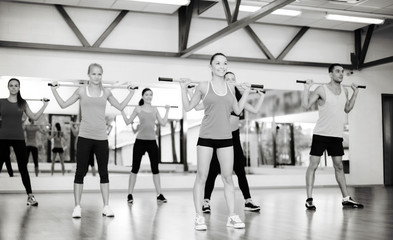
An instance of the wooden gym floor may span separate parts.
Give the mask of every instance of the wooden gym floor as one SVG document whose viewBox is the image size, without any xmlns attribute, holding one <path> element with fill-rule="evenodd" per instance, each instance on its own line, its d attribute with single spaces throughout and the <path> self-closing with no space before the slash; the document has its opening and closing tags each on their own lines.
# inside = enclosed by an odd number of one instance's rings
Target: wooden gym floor
<svg viewBox="0 0 393 240">
<path fill-rule="evenodd" d="M 193 240 L 247 239 L 286 240 L 325 240 L 329 239 L 384 240 L 393 239 L 393 187 L 373 186 L 353 187 L 349 188 L 354 198 L 365 205 L 365 209 L 346 209 L 341 206 L 340 190 L 336 187 L 317 187 L 314 191 L 314 199 L 317 211 L 307 211 L 304 206 L 305 196 L 305 188 L 268 188 L 250 189 L 254 200 L 262 206 L 260 213 L 247 212 L 243 211 L 243 201 L 240 191 L 236 189 L 236 211 L 246 223 L 246 228 L 242 230 L 231 229 L 226 227 L 226 207 L 222 189 L 216 189 L 212 197 L 212 210 L 211 214 L 205 214 L 208 227 L 208 231 L 200 232 L 194 231 L 194 211 L 191 190 L 171 190 L 164 193 L 169 203 L 157 204 L 154 191 L 135 191 L 134 196 L 135 204 L 129 205 L 126 201 L 126 191 L 112 191 L 110 195 L 110 204 L 115 214 L 115 218 L 106 218 L 101 215 L 102 205 L 101 194 L 96 191 L 83 192 L 82 201 L 82 219 L 72 219 L 71 215 L 73 208 L 73 194 L 69 192 L 36 193 L 36 197 L 39 202 L 39 207 L 26 207 L 26 194 L 16 193 L 0 193 L 0 240 L 68 240 L 73 239 L 154 240 Z"/>
</svg>

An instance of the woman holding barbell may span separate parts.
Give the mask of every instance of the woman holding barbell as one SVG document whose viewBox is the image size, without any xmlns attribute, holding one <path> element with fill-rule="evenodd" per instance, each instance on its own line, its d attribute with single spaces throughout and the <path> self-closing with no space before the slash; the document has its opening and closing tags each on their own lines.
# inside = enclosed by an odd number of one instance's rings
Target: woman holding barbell
<svg viewBox="0 0 393 240">
<path fill-rule="evenodd" d="M 152 90 L 148 88 L 142 89 L 142 96 L 137 107 L 134 110 L 129 118 L 126 115 L 123 110 L 122 113 L 123 119 L 127 125 L 133 122 L 136 117 L 138 117 L 140 123 L 137 129 L 137 134 L 133 149 L 132 168 L 129 178 L 129 182 L 127 202 L 131 204 L 133 203 L 133 193 L 142 158 L 143 155 L 147 152 L 149 156 L 151 169 L 153 176 L 153 180 L 157 195 L 157 202 L 167 202 L 167 199 L 163 195 L 161 191 L 161 185 L 159 171 L 158 167 L 159 163 L 159 150 L 156 142 L 155 125 L 156 119 L 160 125 L 166 125 L 168 119 L 168 115 L 170 107 L 169 105 L 164 106 L 166 110 L 164 118 L 162 118 L 156 107 L 151 105 L 153 94 Z"/>
<path fill-rule="evenodd" d="M 1 118 L 0 127 L 0 165 L 2 165 L 4 160 L 5 159 L 9 158 L 9 149 L 12 145 L 15 153 L 19 171 L 21 175 L 22 181 L 28 196 L 27 201 L 27 205 L 32 206 L 37 206 L 38 203 L 33 194 L 32 191 L 29 173 L 27 167 L 27 150 L 25 140 L 24 131 L 22 127 L 22 117 L 24 113 L 32 120 L 37 120 L 41 116 L 48 104 L 48 101 L 43 101 L 43 105 L 37 113 L 33 113 L 25 99 L 22 98 L 20 92 L 20 81 L 15 78 L 11 78 L 8 82 L 9 97 L 7 98 L 0 99 L 0 120 Z"/>
<path fill-rule="evenodd" d="M 119 103 L 110 90 L 102 86 L 102 80 L 103 70 L 102 66 L 96 63 L 91 63 L 88 68 L 89 83 L 85 86 L 79 87 L 68 100 L 64 101 L 57 92 L 58 87 L 57 83 L 52 83 L 52 92 L 56 100 L 61 108 L 65 108 L 80 100 L 81 116 L 81 122 L 79 132 L 77 147 L 77 166 L 74 181 L 74 193 L 75 207 L 71 217 L 76 218 L 81 218 L 81 208 L 80 204 L 83 188 L 83 181 L 88 168 L 90 153 L 93 151 L 97 159 L 98 170 L 100 175 L 101 191 L 104 206 L 102 214 L 108 217 L 114 217 L 114 213 L 108 205 L 109 201 L 109 183 L 108 168 L 109 152 L 107 134 L 107 130 L 105 118 L 105 111 L 107 101 L 114 107 L 121 111 L 123 110 L 131 99 L 134 93 L 134 87 L 128 87 L 129 93 L 123 102 Z"/>
</svg>

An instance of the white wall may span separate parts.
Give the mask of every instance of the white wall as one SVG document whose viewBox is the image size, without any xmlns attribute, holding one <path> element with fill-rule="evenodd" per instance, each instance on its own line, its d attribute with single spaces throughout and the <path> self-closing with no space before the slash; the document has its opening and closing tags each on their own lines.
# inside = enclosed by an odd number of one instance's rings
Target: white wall
<svg viewBox="0 0 393 240">
<path fill-rule="evenodd" d="M 157 80 L 158 76 L 173 77 L 189 77 L 196 80 L 208 80 L 210 76 L 207 60 L 186 59 L 159 57 L 38 50 L 7 48 L 0 48 L 0 76 L 18 76 L 51 79 L 86 79 L 87 66 L 94 61 L 104 66 L 104 81 L 131 81 L 159 87 Z M 350 129 L 350 150 L 351 172 L 348 176 L 348 184 L 383 184 L 381 93 L 393 93 L 392 77 L 393 73 L 393 64 L 387 64 L 355 72 L 346 78 L 345 83 L 367 84 L 367 89 L 360 92 L 355 108 L 349 117 Z M 37 42 L 50 41 L 70 45 L 80 45 L 73 34 L 59 17 L 55 9 L 49 6 L 39 6 L 8 2 L 0 2 L 0 40 Z M 124 24 L 104 43 L 105 47 L 138 49 L 151 48 L 146 50 L 177 51 L 177 15 L 146 15 L 130 13 L 126 16 Z M 235 72 L 239 81 L 245 81 L 264 84 L 266 88 L 302 90 L 302 86 L 295 83 L 295 79 L 304 79 L 311 78 L 317 81 L 329 81 L 326 68 L 230 62 L 229 70 Z M 349 53 L 353 51 L 353 33 L 316 30 L 310 30 L 287 57 L 289 60 L 338 62 L 349 63 Z M 197 52 L 211 54 L 220 51 L 232 56 L 263 57 L 247 36 L 245 32 L 241 30 L 230 35 Z M 87 9 L 65 9 L 80 22 L 84 22 L 81 28 L 92 43 L 96 38 L 103 21 L 109 24 L 114 16 L 113 12 Z M 274 54 L 278 54 L 283 46 L 293 37 L 298 28 L 280 27 L 257 25 L 255 31 L 261 33 Z M 194 19 L 190 35 L 190 45 L 225 26 L 225 21 Z M 370 49 L 379 49 L 371 53 L 373 60 L 390 52 L 393 40 L 390 34 L 379 34 L 377 41 L 371 42 Z M 22 90 L 24 97 L 52 97 L 45 82 L 37 81 Z M 189 162 L 196 159 L 195 148 L 197 131 L 191 130 L 188 139 L 188 152 Z M 165 95 L 158 102 L 180 105 L 180 94 L 174 86 L 170 92 L 170 97 Z M 76 113 L 77 107 L 64 110 L 59 110 L 55 102 L 51 102 L 47 112 L 68 113 Z M 5 78 L 0 80 L 0 97 L 8 96 Z M 120 99 L 125 93 L 118 89 L 115 95 Z M 134 18 L 143 23 L 130 26 Z M 96 21 L 102 12 L 105 20 Z M 159 29 L 152 26 L 157 23 L 161 24 Z M 48 31 L 56 40 L 48 38 Z M 67 89 L 62 95 L 72 94 Z M 85 18 L 81 17 L 86 13 L 90 14 Z M 138 93 L 133 102 L 139 99 Z M 144 45 L 147 38 L 150 42 Z M 90 32 L 92 28 L 98 31 Z M 188 118 L 194 118 L 191 113 Z M 134 36 L 135 31 L 139 37 Z M 277 40 L 274 36 L 280 36 Z"/>
</svg>

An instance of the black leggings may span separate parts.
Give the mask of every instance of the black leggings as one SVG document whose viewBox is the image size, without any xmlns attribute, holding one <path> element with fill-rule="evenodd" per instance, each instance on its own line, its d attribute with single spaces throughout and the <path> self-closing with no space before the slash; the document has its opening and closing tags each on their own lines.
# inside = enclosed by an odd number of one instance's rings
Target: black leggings
<svg viewBox="0 0 393 240">
<path fill-rule="evenodd" d="M 25 140 L 5 140 L 1 139 L 0 142 L 0 165 L 2 166 L 4 161 L 9 158 L 10 151 L 10 147 L 13 147 L 17 162 L 18 166 L 18 169 L 21 175 L 22 181 L 25 188 L 27 194 L 31 194 L 32 192 L 30 179 L 27 167 L 27 160 Z"/>
<path fill-rule="evenodd" d="M 99 140 L 89 139 L 81 137 L 78 137 L 77 148 L 77 164 L 75 176 L 74 183 L 83 184 L 84 177 L 88 171 L 88 168 L 91 157 L 91 153 L 95 155 L 97 160 L 98 170 L 100 177 L 100 183 L 109 183 L 108 164 L 109 159 L 109 155 L 108 140 Z"/>
<path fill-rule="evenodd" d="M 245 165 L 246 161 L 241 145 L 240 138 L 240 134 L 239 130 L 237 130 L 232 132 L 233 145 L 234 151 L 234 170 L 236 175 L 237 175 L 239 187 L 245 199 L 251 198 L 248 182 L 246 176 L 245 169 Z M 217 176 L 220 172 L 220 167 L 218 159 L 215 151 L 214 150 L 210 166 L 208 176 L 206 181 L 204 195 L 204 199 L 210 199 L 214 188 L 215 182 Z"/>
<path fill-rule="evenodd" d="M 159 174 L 158 163 L 159 165 L 159 156 L 158 147 L 156 141 L 157 140 L 146 140 L 136 139 L 133 149 L 133 153 L 132 168 L 131 172 L 135 174 L 137 174 L 139 171 L 141 163 L 142 157 L 146 152 L 148 153 L 150 161 L 151 170 L 153 174 Z"/>
<path fill-rule="evenodd" d="M 26 147 L 27 149 L 27 162 L 29 161 L 29 157 L 30 153 L 31 152 L 33 159 L 34 165 L 37 169 L 38 167 L 38 148 L 34 146 L 28 146 Z"/>
<path fill-rule="evenodd" d="M 4 149 L 5 153 L 2 155 L 7 156 L 9 156 L 2 159 L 1 159 L 2 161 L 0 165 L 0 173 L 1 173 L 3 165 L 3 161 L 5 163 L 7 171 L 10 177 L 13 177 L 13 171 L 11 163 L 10 154 L 10 148 Z"/>
</svg>

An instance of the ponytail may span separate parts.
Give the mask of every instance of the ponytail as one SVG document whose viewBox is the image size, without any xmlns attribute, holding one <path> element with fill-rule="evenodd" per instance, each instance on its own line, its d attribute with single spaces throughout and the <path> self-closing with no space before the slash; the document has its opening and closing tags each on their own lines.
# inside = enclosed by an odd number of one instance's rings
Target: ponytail
<svg viewBox="0 0 393 240">
<path fill-rule="evenodd" d="M 140 106 L 144 105 L 144 101 L 143 98 L 141 98 L 138 103 L 139 107 Z"/>
</svg>

